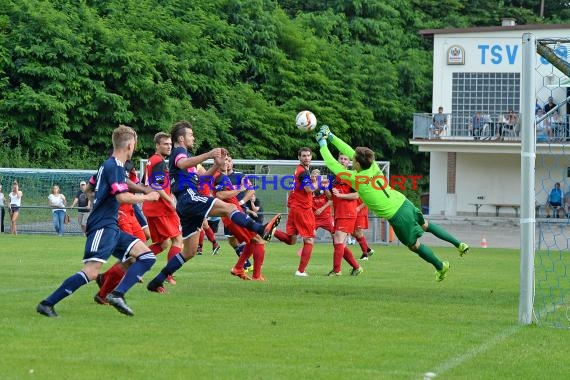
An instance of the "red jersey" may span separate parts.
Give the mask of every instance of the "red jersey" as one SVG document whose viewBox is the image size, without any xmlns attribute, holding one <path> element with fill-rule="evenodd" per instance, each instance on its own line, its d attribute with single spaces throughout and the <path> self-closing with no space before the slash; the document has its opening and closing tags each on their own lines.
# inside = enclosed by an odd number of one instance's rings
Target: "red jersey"
<svg viewBox="0 0 570 380">
<path fill-rule="evenodd" d="M 335 218 L 356 218 L 357 214 L 356 210 L 357 204 L 357 200 L 340 199 L 340 198 L 333 195 L 333 203 Z M 341 194 L 349 194 L 355 192 L 348 183 L 335 180 L 333 183 L 333 189 L 337 189 Z"/>
<path fill-rule="evenodd" d="M 320 190 L 315 192 L 314 191 L 313 201 L 313 205 L 312 207 L 314 212 L 324 206 L 329 200 L 327 196 L 324 191 Z M 332 214 L 330 205 L 324 209 L 320 215 L 315 215 L 315 218 L 319 219 L 323 218 L 325 219 L 330 218 Z"/>
<path fill-rule="evenodd" d="M 294 187 L 289 194 L 288 202 L 287 204 L 288 208 L 295 208 L 312 209 L 313 199 L 312 193 L 305 191 L 304 187 L 309 185 L 310 186 L 312 185 L 309 170 L 300 164 L 296 168 L 294 175 Z"/>
<path fill-rule="evenodd" d="M 156 190 L 164 190 L 169 195 L 171 195 L 170 182 L 168 168 L 164 159 L 159 154 L 153 154 L 148 160 L 146 165 L 144 177 L 145 179 L 145 184 Z M 176 211 L 168 201 L 167 201 L 161 197 L 155 201 L 145 201 L 143 204 L 142 209 L 145 216 L 150 217 L 154 217 L 176 215 Z"/>
<path fill-rule="evenodd" d="M 368 217 L 369 210 L 367 206 L 365 204 L 360 210 L 358 213 L 358 216 L 363 216 Z M 357 207 L 364 203 L 362 201 L 359 197 L 357 200 Z"/>
</svg>

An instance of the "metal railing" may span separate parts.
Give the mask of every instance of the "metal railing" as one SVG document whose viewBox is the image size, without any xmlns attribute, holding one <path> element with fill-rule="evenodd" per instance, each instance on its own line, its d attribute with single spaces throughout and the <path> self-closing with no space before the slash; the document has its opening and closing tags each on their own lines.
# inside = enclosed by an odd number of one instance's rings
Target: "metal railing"
<svg viewBox="0 0 570 380">
<path fill-rule="evenodd" d="M 499 115 L 481 114 L 481 128 L 477 129 L 473 128 L 472 121 L 473 115 L 461 114 L 447 114 L 447 123 L 444 129 L 439 135 L 435 134 L 432 125 L 433 113 L 415 113 L 413 116 L 413 139 L 446 140 L 483 141 L 503 140 L 510 141 L 520 141 L 520 129 L 521 123 L 520 116 L 516 125 L 511 125 L 505 122 L 503 114 Z M 542 120 L 541 128 L 537 128 L 536 134 L 537 142 L 555 142 L 570 141 L 570 115 L 564 115 L 556 119 L 551 117 Z"/>
</svg>

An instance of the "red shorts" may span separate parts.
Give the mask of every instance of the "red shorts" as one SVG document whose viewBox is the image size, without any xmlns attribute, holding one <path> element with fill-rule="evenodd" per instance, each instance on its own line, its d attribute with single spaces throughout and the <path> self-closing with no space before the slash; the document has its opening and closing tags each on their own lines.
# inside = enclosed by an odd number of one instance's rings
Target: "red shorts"
<svg viewBox="0 0 570 380">
<path fill-rule="evenodd" d="M 286 234 L 292 236 L 298 235 L 304 238 L 313 238 L 315 235 L 315 217 L 313 213 L 310 209 L 306 210 L 301 208 L 293 208 L 288 210 L 289 212 L 286 227 Z"/>
<path fill-rule="evenodd" d="M 334 227 L 332 217 L 324 218 L 322 218 L 316 217 L 315 222 L 315 229 L 316 231 L 319 227 L 331 233 L 332 235 L 334 232 Z"/>
<path fill-rule="evenodd" d="M 358 215 L 357 217 L 356 224 L 356 228 L 358 229 L 365 230 L 369 228 L 369 226 L 368 215 Z"/>
<path fill-rule="evenodd" d="M 257 233 L 246 228 L 238 225 L 234 223 L 231 219 L 227 217 L 223 217 L 222 220 L 224 227 L 241 243 L 243 242 L 250 243 Z"/>
<path fill-rule="evenodd" d="M 341 231 L 346 233 L 351 234 L 354 232 L 356 225 L 357 218 L 335 218 L 334 223 L 335 231 Z"/>
<path fill-rule="evenodd" d="M 151 216 L 147 217 L 147 221 L 151 238 L 154 243 L 160 243 L 175 237 L 181 234 L 181 227 L 179 217 L 175 214 L 167 216 Z"/>
<path fill-rule="evenodd" d="M 146 243 L 146 237 L 143 230 L 135 216 L 134 213 L 126 213 L 119 210 L 118 217 L 118 225 L 120 230 L 133 236 Z"/>
</svg>

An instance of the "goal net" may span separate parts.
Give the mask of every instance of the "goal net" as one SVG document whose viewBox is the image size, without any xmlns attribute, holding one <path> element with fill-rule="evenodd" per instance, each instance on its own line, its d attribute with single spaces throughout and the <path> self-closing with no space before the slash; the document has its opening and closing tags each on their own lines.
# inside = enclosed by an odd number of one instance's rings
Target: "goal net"
<svg viewBox="0 0 570 380">
<path fill-rule="evenodd" d="M 523 102 L 529 105 L 535 104 L 529 115 L 522 115 L 533 120 L 527 125 L 533 129 L 526 134 L 527 144 L 531 138 L 535 148 L 525 151 L 525 141 L 523 141 L 522 164 L 522 173 L 525 173 L 524 160 L 535 156 L 534 179 L 530 181 L 534 187 L 534 204 L 527 205 L 528 209 L 532 208 L 534 218 L 522 218 L 522 243 L 531 234 L 536 238 L 532 247 L 522 247 L 521 276 L 521 305 L 519 316 L 524 315 L 524 300 L 525 286 L 531 295 L 532 314 L 538 324 L 566 328 L 570 327 L 570 160 L 568 154 L 570 147 L 570 109 L 569 105 L 570 69 L 567 58 L 570 51 L 570 38 L 537 38 L 531 43 L 534 47 L 534 67 L 531 75 L 527 75 L 526 80 L 535 82 L 525 87 L 523 83 Z M 534 268 L 526 268 L 524 263 L 525 249 L 533 250 L 527 258 L 533 258 L 527 263 Z M 535 226 L 534 231 L 530 228 L 523 228 L 534 220 Z M 534 91 L 524 91 L 532 88 L 534 83 Z M 523 183 L 522 192 L 526 191 Z M 523 82 L 526 78 L 523 71 Z"/>
</svg>

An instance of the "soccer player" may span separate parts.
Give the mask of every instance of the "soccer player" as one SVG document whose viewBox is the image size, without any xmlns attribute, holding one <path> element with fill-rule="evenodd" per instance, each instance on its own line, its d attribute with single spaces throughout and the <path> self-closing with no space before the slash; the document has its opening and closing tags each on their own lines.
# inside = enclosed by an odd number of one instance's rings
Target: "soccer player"
<svg viewBox="0 0 570 380">
<path fill-rule="evenodd" d="M 186 262 L 196 255 L 199 237 L 199 231 L 204 219 L 210 216 L 228 217 L 235 223 L 259 234 L 266 240 L 270 240 L 281 218 L 278 213 L 270 222 L 264 225 L 256 223 L 244 213 L 237 210 L 236 206 L 213 197 L 203 196 L 199 194 L 201 176 L 211 179 L 213 174 L 225 164 L 226 149 L 220 148 L 215 148 L 208 152 L 194 157 L 188 150 L 193 147 L 195 139 L 192 125 L 186 121 L 179 121 L 172 127 L 171 136 L 174 146 L 169 159 L 169 170 L 171 189 L 177 200 L 176 209 L 181 221 L 183 242 L 183 248 L 181 252 L 174 256 L 154 279 L 149 282 L 147 289 L 156 293 L 162 286 L 167 276 L 175 273 Z M 198 165 L 210 158 L 214 159 L 214 165 L 207 170 Z"/>
<path fill-rule="evenodd" d="M 334 228 L 333 243 L 334 247 L 333 260 L 333 269 L 327 274 L 330 276 L 341 276 L 341 266 L 343 258 L 352 266 L 351 276 L 356 276 L 362 273 L 362 269 L 345 243 L 347 236 L 354 233 L 357 219 L 357 201 L 358 195 L 346 181 L 341 181 L 338 177 L 333 180 L 332 188 L 334 215 Z M 338 162 L 346 169 L 351 160 L 345 155 L 339 153 Z"/>
<path fill-rule="evenodd" d="M 329 181 L 328 176 L 321 176 L 321 186 L 313 192 L 313 212 L 315 216 L 315 231 L 319 228 L 323 229 L 331 234 L 331 238 L 334 233 L 334 229 L 332 213 L 332 204 L 333 206 L 332 195 L 329 189 Z M 314 169 L 311 173 L 312 178 L 320 175 L 320 171 L 318 169 Z"/>
<path fill-rule="evenodd" d="M 231 233 L 238 243 L 245 243 L 243 250 L 231 272 L 231 274 L 245 280 L 266 281 L 261 272 L 265 254 L 265 242 L 258 234 L 237 225 L 227 217 L 223 217 L 222 220 L 226 229 Z M 244 179 L 243 173 L 233 171 L 233 161 L 229 154 L 226 158 L 225 170 L 222 175 L 216 177 L 214 190 L 215 188 L 216 197 L 230 203 L 234 204 L 239 210 L 243 210 L 243 204 L 252 197 L 255 191 L 251 187 L 251 183 L 243 183 Z M 244 269 L 245 262 L 253 255 L 253 278 L 249 277 Z M 238 196 L 245 192 L 242 199 L 238 201 Z"/>
<path fill-rule="evenodd" d="M 327 125 L 323 125 L 315 136 L 320 148 L 320 152 L 328 168 L 339 178 L 348 182 L 352 188 L 356 190 L 364 203 L 378 216 L 388 220 L 399 240 L 424 260 L 433 265 L 436 270 L 435 275 L 436 281 L 441 281 L 447 276 L 450 266 L 448 261 L 441 261 L 430 248 L 417 241 L 426 230 L 437 237 L 452 244 L 458 249 L 460 256 L 465 255 L 469 249 L 468 245 L 458 240 L 441 227 L 425 220 L 421 212 L 401 193 L 387 186 L 383 173 L 375 161 L 375 154 L 371 149 L 364 147 L 358 147 L 354 149 L 332 133 Z M 353 170 L 348 170 L 334 159 L 328 148 L 327 141 L 332 144 L 343 154 L 353 159 Z"/>
<path fill-rule="evenodd" d="M 171 192 L 168 168 L 167 164 L 165 160 L 170 154 L 172 150 L 172 141 L 170 135 L 163 132 L 159 132 L 154 136 L 155 148 L 155 153 L 148 159 L 145 170 L 145 184 L 155 189 L 161 197 L 156 202 L 145 202 L 143 205 L 143 212 L 147 219 L 150 235 L 153 243 L 148 247 L 157 255 L 166 249 L 170 242 L 170 247 L 167 254 L 168 261 L 181 252 L 183 244 L 181 232 L 180 220 L 176 212 L 176 203 L 174 197 Z M 166 280 L 173 285 L 177 283 L 172 276 L 168 276 Z"/>
<path fill-rule="evenodd" d="M 120 203 L 135 203 L 141 201 L 152 201 L 158 199 L 158 193 L 152 192 L 142 195 L 136 195 L 128 192 L 123 163 L 131 158 L 136 146 L 136 132 L 128 126 L 121 125 L 114 130 L 112 135 L 113 149 L 112 156 L 107 159 L 98 170 L 95 180 L 95 195 L 92 211 L 87 223 L 87 237 L 83 260 L 84 264 L 82 270 L 69 277 L 51 294 L 37 305 L 36 312 L 48 317 L 58 317 L 54 305 L 73 293 L 82 286 L 95 279 L 103 265 L 111 255 L 124 260 L 130 257 L 135 259 L 134 264 L 130 266 L 126 274 L 116 288 L 106 297 L 106 301 L 122 313 L 131 316 L 135 314 L 127 304 L 123 295 L 151 268 L 155 261 L 155 255 L 138 239 L 119 230 L 117 223 L 117 215 Z"/>
<path fill-rule="evenodd" d="M 303 240 L 303 246 L 299 266 L 294 276 L 301 277 L 307 277 L 306 268 L 310 260 L 313 248 L 315 232 L 315 215 L 311 212 L 306 211 L 312 209 L 313 199 L 313 191 L 317 189 L 317 181 L 316 177 L 311 177 L 309 169 L 312 158 L 312 152 L 310 148 L 306 147 L 301 147 L 298 152 L 298 158 L 300 162 L 295 171 L 294 176 L 293 188 L 289 194 L 287 205 L 289 210 L 286 228 L 286 232 L 279 231 L 275 231 L 274 236 L 281 241 L 289 245 L 295 244 L 297 239 L 297 235 L 301 236 Z"/>
<path fill-rule="evenodd" d="M 134 259 L 130 258 L 127 260 L 120 260 L 112 266 L 105 272 L 97 275 L 96 280 L 100 290 L 94 295 L 94 301 L 99 304 L 103 305 L 107 305 L 106 297 L 119 283 L 127 271 L 130 265 L 134 263 Z M 117 218 L 119 230 L 137 238 L 142 242 L 146 244 L 147 240 L 146 236 L 140 224 L 135 211 L 136 204 L 123 203 L 120 204 Z M 150 188 L 141 186 L 140 182 L 133 164 L 131 160 L 127 160 L 124 164 L 124 168 L 127 176 L 126 181 L 129 191 L 134 194 L 139 193 L 148 193 Z"/>
<path fill-rule="evenodd" d="M 362 201 L 359 196 L 357 200 L 357 219 L 355 229 L 353 235 L 360 246 L 362 254 L 359 260 L 363 261 L 367 260 L 376 252 L 368 246 L 367 240 L 364 234 L 364 230 L 366 230 L 369 228 L 368 217 L 369 208 Z"/>
</svg>

